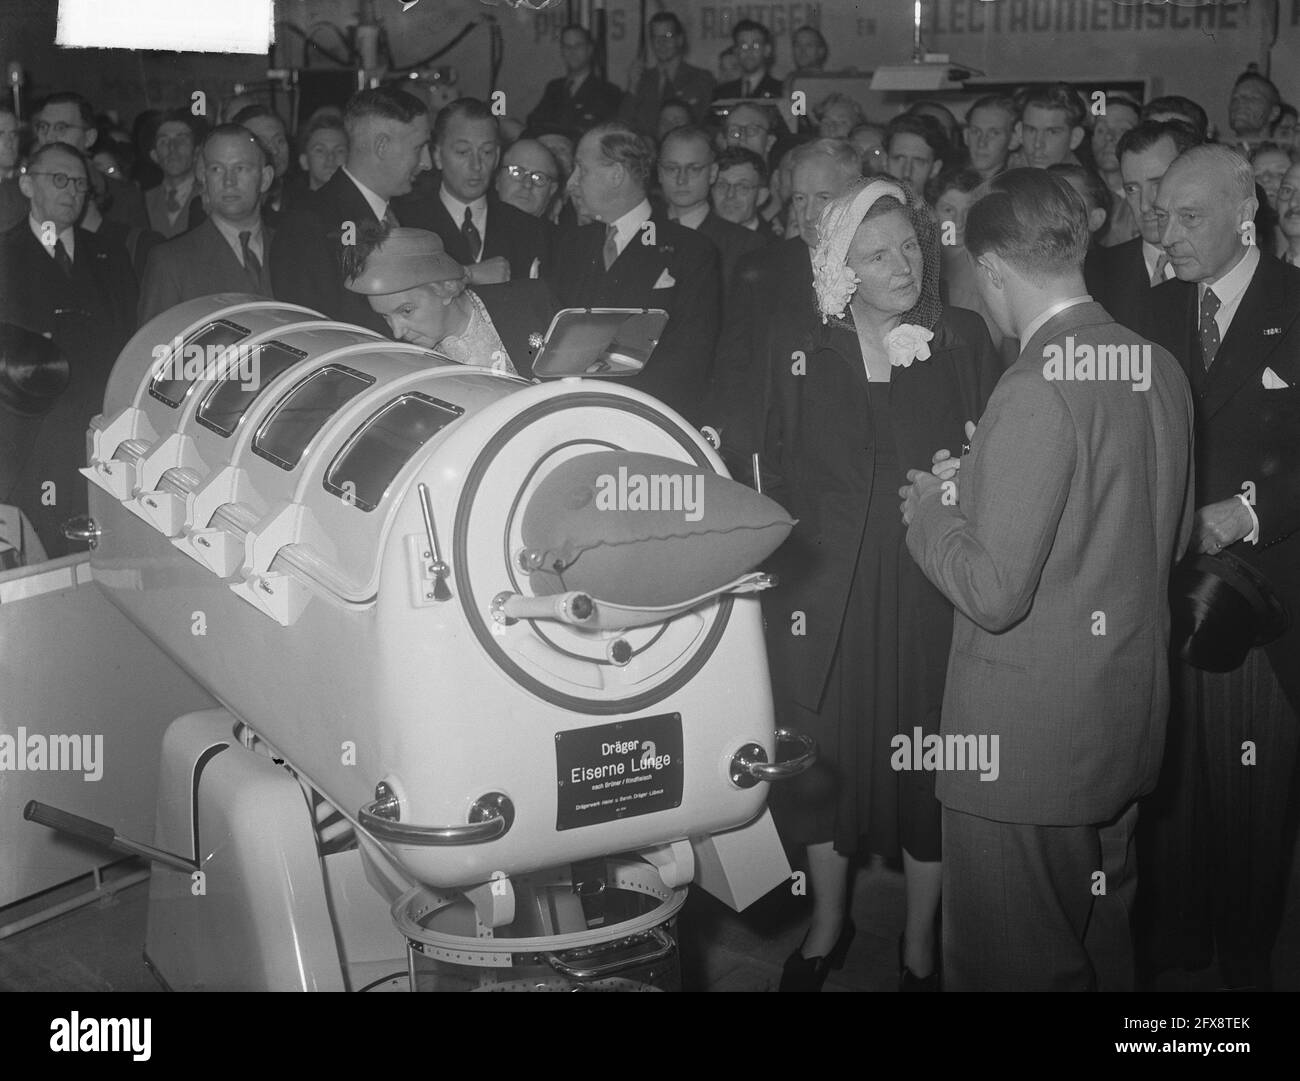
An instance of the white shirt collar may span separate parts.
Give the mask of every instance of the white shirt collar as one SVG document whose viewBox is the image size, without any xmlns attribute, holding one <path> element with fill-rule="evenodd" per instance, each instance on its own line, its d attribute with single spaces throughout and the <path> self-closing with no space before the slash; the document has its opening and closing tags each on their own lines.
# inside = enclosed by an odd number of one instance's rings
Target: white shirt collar
<svg viewBox="0 0 1300 1081">
<path fill-rule="evenodd" d="M 387 214 L 388 202 L 354 176 L 345 165 L 341 167 L 343 172 L 358 189 L 378 219 L 382 222 Z"/>
<path fill-rule="evenodd" d="M 486 193 L 482 196 L 468 204 L 460 200 L 449 192 L 445 185 L 441 185 L 439 192 L 440 199 L 450 215 L 455 225 L 458 229 L 462 227 L 466 207 L 470 209 L 472 222 L 479 231 L 481 240 L 485 240 L 487 199 Z"/>
<path fill-rule="evenodd" d="M 234 252 L 238 261 L 243 265 L 243 254 L 240 233 L 246 231 L 251 233 L 249 244 L 250 248 L 260 261 L 265 262 L 263 247 L 263 231 L 260 216 L 254 224 L 247 230 L 237 228 L 216 215 L 212 215 L 211 219 L 218 232 L 223 236 Z"/>
<path fill-rule="evenodd" d="M 54 242 L 46 243 L 43 227 L 43 223 L 39 222 L 29 214 L 28 219 L 29 227 L 48 254 L 53 258 L 55 246 Z M 73 226 L 67 226 L 56 233 L 56 239 L 62 240 L 70 258 L 75 259 L 74 246 L 75 242 Z"/>
<path fill-rule="evenodd" d="M 1092 300 L 1091 295 L 1085 294 L 1060 301 L 1048 307 L 1026 326 L 1021 335 L 1020 340 L 1022 349 L 1027 346 L 1037 332 L 1053 317 L 1069 308 Z"/>
<path fill-rule="evenodd" d="M 685 227 L 694 230 L 698 229 L 707 216 L 710 210 L 710 206 L 707 200 L 684 212 L 679 213 L 674 210 L 669 216 Z"/>
<path fill-rule="evenodd" d="M 643 223 L 650 219 L 652 211 L 648 199 L 644 199 L 620 217 L 611 223 L 616 229 L 616 241 L 618 252 L 622 253 L 640 229 Z"/>
<path fill-rule="evenodd" d="M 1250 244 L 1245 254 L 1233 268 L 1213 283 L 1205 282 L 1198 283 L 1198 309 L 1207 289 L 1212 288 L 1221 304 L 1215 317 L 1220 333 L 1221 340 L 1225 337 L 1235 314 L 1260 262 L 1259 248 Z"/>
</svg>

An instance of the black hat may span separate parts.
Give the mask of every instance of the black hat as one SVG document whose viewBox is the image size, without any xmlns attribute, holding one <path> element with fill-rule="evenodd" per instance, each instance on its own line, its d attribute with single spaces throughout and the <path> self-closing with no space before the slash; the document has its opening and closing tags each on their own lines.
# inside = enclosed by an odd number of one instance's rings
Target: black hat
<svg viewBox="0 0 1300 1081">
<path fill-rule="evenodd" d="M 19 416 L 36 417 L 46 414 L 69 383 L 69 364 L 62 352 L 51 340 L 38 333 L 13 324 L 0 323 L 0 406 Z"/>
<path fill-rule="evenodd" d="M 1272 642 L 1289 628 L 1290 620 L 1283 604 L 1265 578 L 1248 562 L 1224 550 L 1215 555 L 1201 554 L 1185 558 L 1171 574 L 1170 593 L 1173 644 L 1179 656 L 1193 666 L 1209 671 L 1228 672 L 1242 665 L 1250 648 Z"/>
</svg>

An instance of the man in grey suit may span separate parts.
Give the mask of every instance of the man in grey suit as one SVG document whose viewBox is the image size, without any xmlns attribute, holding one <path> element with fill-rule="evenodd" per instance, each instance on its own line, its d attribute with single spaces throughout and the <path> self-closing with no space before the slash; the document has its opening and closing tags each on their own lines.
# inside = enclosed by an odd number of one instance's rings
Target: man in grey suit
<svg viewBox="0 0 1300 1081">
<path fill-rule="evenodd" d="M 910 471 L 903 505 L 909 551 L 957 610 L 942 714 L 937 795 L 943 806 L 943 945 L 945 986 L 950 989 L 1132 989 L 1134 978 L 1129 912 L 1136 885 L 1132 848 L 1137 798 L 1155 786 L 1169 703 L 1167 586 L 1171 565 L 1187 546 L 1193 523 L 1192 400 L 1187 380 L 1171 355 L 1118 324 L 1086 292 L 1081 271 L 1089 237 L 1084 204 L 1060 178 L 1043 170 L 1015 169 L 987 182 L 967 215 L 966 238 L 981 294 L 1002 330 L 1025 345 L 994 391 L 962 463 L 938 453 L 934 474 Z M 974 744 L 994 768 L 976 769 L 955 752 Z"/>
<path fill-rule="evenodd" d="M 203 142 L 196 169 L 198 182 L 206 192 L 211 215 L 192 230 L 158 246 L 150 254 L 142 282 L 139 309 L 140 325 L 180 302 L 211 294 L 229 292 L 272 296 L 268 264 L 272 235 L 261 219 L 260 204 L 275 175 L 263 148 L 248 130 L 239 125 L 227 124 L 214 128 Z"/>
</svg>

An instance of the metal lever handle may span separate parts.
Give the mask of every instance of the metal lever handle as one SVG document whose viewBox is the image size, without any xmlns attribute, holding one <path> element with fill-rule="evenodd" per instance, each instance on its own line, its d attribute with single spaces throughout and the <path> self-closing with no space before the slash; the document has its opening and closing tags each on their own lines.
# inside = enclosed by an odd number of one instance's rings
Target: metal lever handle
<svg viewBox="0 0 1300 1081">
<path fill-rule="evenodd" d="M 607 977 L 635 966 L 653 963 L 671 955 L 675 947 L 674 942 L 660 926 L 651 930 L 644 942 L 638 943 L 634 951 L 611 961 L 582 964 L 572 958 L 573 950 L 567 954 L 546 954 L 546 960 L 559 973 L 573 980 L 589 980 Z M 621 944 L 616 942 L 590 951 L 582 951 L 588 958 L 619 948 Z"/>
<path fill-rule="evenodd" d="M 817 755 L 816 743 L 812 738 L 789 729 L 778 729 L 774 734 L 777 742 L 797 742 L 804 750 L 794 758 L 771 763 L 766 762 L 766 753 L 762 746 L 754 743 L 748 744 L 739 749 L 731 759 L 729 774 L 732 783 L 741 788 L 749 788 L 761 781 L 769 782 L 788 779 L 804 772 L 816 761 Z"/>
<path fill-rule="evenodd" d="M 35 800 L 29 800 L 22 811 L 24 818 L 60 832 L 66 833 L 114 851 L 142 857 L 187 872 L 193 872 L 197 866 L 193 861 L 143 843 L 121 836 L 110 826 Z"/>
<path fill-rule="evenodd" d="M 445 601 L 451 599 L 452 595 L 446 581 L 450 571 L 449 565 L 443 560 L 438 541 L 433 515 L 430 495 L 427 487 L 423 482 L 417 485 L 419 499 L 432 559 L 431 567 L 434 575 L 433 598 L 437 601 Z"/>
<path fill-rule="evenodd" d="M 388 786 L 381 782 L 376 789 L 376 799 L 360 808 L 358 822 L 378 840 L 399 844 L 430 846 L 475 844 L 494 840 L 504 835 L 514 823 L 514 809 L 512 801 L 502 793 L 492 792 L 480 797 L 471 807 L 468 824 L 447 826 L 430 826 L 399 822 L 397 816 L 400 812 L 398 799 Z"/>
<path fill-rule="evenodd" d="M 65 520 L 62 527 L 62 532 L 65 539 L 87 543 L 91 549 L 96 548 L 101 532 L 100 528 L 93 518 L 85 515 L 78 515 Z"/>
</svg>

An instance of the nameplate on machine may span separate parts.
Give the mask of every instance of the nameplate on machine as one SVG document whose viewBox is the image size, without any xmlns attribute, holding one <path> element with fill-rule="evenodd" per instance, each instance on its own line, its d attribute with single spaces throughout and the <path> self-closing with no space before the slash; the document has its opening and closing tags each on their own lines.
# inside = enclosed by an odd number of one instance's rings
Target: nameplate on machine
<svg viewBox="0 0 1300 1081">
<path fill-rule="evenodd" d="M 683 739 L 680 713 L 672 713 L 556 733 L 557 781 L 557 831 L 561 831 L 639 816 L 680 806 L 683 788 Z"/>
</svg>

